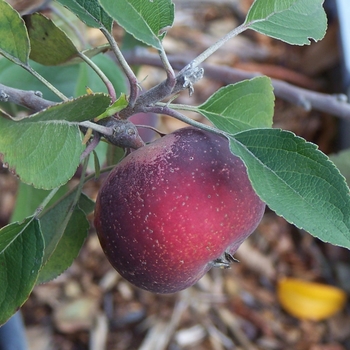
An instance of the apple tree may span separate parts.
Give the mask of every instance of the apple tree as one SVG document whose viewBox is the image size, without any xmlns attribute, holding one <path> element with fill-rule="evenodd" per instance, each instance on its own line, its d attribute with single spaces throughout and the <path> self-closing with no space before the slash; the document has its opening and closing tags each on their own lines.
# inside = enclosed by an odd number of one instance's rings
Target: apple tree
<svg viewBox="0 0 350 350">
<path fill-rule="evenodd" d="M 195 83 L 211 71 L 204 61 L 231 38 L 250 29 L 293 45 L 306 45 L 322 39 L 326 32 L 327 22 L 322 0 L 255 0 L 242 24 L 227 34 L 197 57 L 179 67 L 174 66 L 165 51 L 162 42 L 174 22 L 175 8 L 171 0 L 58 0 L 53 3 L 58 9 L 50 18 L 38 12 L 22 16 L 5 1 L 0 0 L 0 115 L 0 152 L 2 163 L 12 171 L 20 180 L 17 204 L 10 224 L 0 229 L 0 324 L 6 322 L 27 299 L 35 285 L 54 279 L 69 267 L 77 256 L 89 229 L 87 217 L 94 209 L 94 202 L 82 192 L 84 184 L 113 169 L 125 153 L 133 155 L 147 147 L 130 118 L 139 113 L 164 114 L 182 121 L 206 133 L 225 140 L 232 156 L 237 158 L 246 168 L 250 184 L 259 198 L 271 209 L 291 223 L 325 242 L 350 249 L 350 204 L 349 189 L 344 178 L 332 161 L 313 144 L 290 132 L 273 127 L 274 99 L 288 87 L 265 76 L 252 75 L 249 79 L 226 84 L 199 106 L 176 104 L 176 95 L 184 90 L 195 95 Z M 143 92 L 135 72 L 135 65 L 144 63 L 149 51 L 147 47 L 158 53 L 158 64 L 162 66 L 166 74 L 166 80 Z M 308 108 L 328 108 L 339 113 L 349 113 L 349 105 L 325 94 L 323 106 L 318 105 L 305 91 L 295 95 L 290 95 L 291 100 Z M 88 48 L 71 21 L 101 31 L 108 44 Z M 125 31 L 131 43 L 139 47 L 130 52 L 116 41 L 112 33 L 114 22 Z M 199 123 L 180 111 L 192 111 L 204 116 L 211 125 Z M 92 164 L 94 171 L 86 171 Z M 80 181 L 71 182 L 72 177 Z"/>
</svg>

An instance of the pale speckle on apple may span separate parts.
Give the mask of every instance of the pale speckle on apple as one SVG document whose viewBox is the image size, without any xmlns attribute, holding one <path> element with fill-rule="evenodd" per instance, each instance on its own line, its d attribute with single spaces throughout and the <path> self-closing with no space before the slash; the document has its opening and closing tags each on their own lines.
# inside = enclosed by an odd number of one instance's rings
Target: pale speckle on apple
<svg viewBox="0 0 350 350">
<path fill-rule="evenodd" d="M 254 230 L 262 218 L 265 205 L 254 192 L 248 179 L 244 165 L 240 159 L 231 154 L 226 138 L 194 128 L 188 127 L 177 131 L 133 152 L 115 167 L 101 189 L 97 199 L 95 213 L 95 225 L 102 246 L 110 262 L 122 276 L 138 287 L 157 293 L 172 293 L 193 285 L 217 262 L 217 266 L 229 266 L 226 255 L 232 256 L 239 246 Z"/>
</svg>

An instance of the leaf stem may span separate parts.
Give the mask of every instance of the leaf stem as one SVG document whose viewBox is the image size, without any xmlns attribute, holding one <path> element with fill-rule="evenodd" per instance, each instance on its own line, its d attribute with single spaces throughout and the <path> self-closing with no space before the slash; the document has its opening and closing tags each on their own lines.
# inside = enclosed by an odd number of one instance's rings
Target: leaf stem
<svg viewBox="0 0 350 350">
<path fill-rule="evenodd" d="M 111 98 L 112 102 L 112 103 L 116 101 L 116 93 L 114 88 L 111 82 L 101 69 L 88 57 L 84 54 L 84 53 L 80 52 L 78 54 L 80 58 L 86 62 L 95 72 L 101 79 L 105 85 Z"/>
<path fill-rule="evenodd" d="M 103 126 L 104 125 L 99 125 L 99 124 L 88 121 L 83 121 L 85 122 L 80 122 L 79 125 L 84 127 L 93 129 L 94 130 L 99 132 L 104 135 L 111 135 L 113 134 L 113 130 L 111 128 Z"/>
<path fill-rule="evenodd" d="M 162 106 L 157 105 L 156 106 L 148 107 L 146 111 L 155 113 L 160 114 L 165 114 L 175 118 L 183 122 L 206 131 L 214 132 L 216 134 L 222 135 L 226 135 L 226 133 L 212 126 L 210 126 L 194 120 L 193 119 L 182 114 L 170 108 L 166 105 Z"/>
<path fill-rule="evenodd" d="M 224 44 L 229 40 L 234 37 L 243 32 L 249 28 L 249 24 L 245 23 L 243 23 L 243 24 L 235 28 L 231 31 L 221 38 L 215 43 L 204 51 L 198 56 L 194 59 L 179 72 L 179 76 L 180 75 L 186 71 L 191 70 L 197 67 L 205 60 L 221 47 Z"/>
<path fill-rule="evenodd" d="M 130 86 L 129 105 L 132 108 L 135 104 L 136 100 L 138 96 L 138 91 L 139 89 L 138 82 L 137 78 L 122 54 L 114 38 L 109 32 L 106 28 L 102 27 L 100 29 L 102 33 L 103 33 L 110 45 L 113 52 L 127 77 L 129 81 Z"/>
<path fill-rule="evenodd" d="M 99 143 L 101 138 L 100 134 L 95 132 L 94 134 L 93 132 L 93 137 L 91 141 L 85 149 L 82 154 L 80 158 L 80 161 L 82 161 L 96 148 Z"/>
<path fill-rule="evenodd" d="M 171 94 L 176 83 L 176 76 L 174 71 L 172 67 L 164 50 L 163 45 L 160 51 L 159 49 L 159 54 L 163 65 L 167 75 L 166 86 L 169 91 L 168 95 Z"/>
<path fill-rule="evenodd" d="M 40 81 L 49 89 L 55 94 L 56 94 L 61 100 L 66 101 L 70 99 L 67 97 L 57 89 L 41 75 L 30 66 L 28 65 L 22 64 L 21 66 L 25 69 Z"/>
<path fill-rule="evenodd" d="M 194 106 L 179 104 L 164 103 L 160 102 L 156 104 L 162 106 L 166 106 L 172 109 L 177 110 L 181 110 L 195 112 L 199 113 L 198 108 Z"/>
<path fill-rule="evenodd" d="M 55 187 L 42 202 L 36 210 L 34 214 L 35 219 L 36 218 L 39 218 L 42 212 L 51 200 L 60 188 L 61 187 Z"/>
</svg>

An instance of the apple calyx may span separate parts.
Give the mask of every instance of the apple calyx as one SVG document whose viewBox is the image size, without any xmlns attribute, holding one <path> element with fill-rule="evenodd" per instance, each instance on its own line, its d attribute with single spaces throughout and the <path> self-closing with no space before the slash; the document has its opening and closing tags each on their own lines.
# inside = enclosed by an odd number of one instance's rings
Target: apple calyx
<svg viewBox="0 0 350 350">
<path fill-rule="evenodd" d="M 227 269 L 231 267 L 232 263 L 237 263 L 240 261 L 233 257 L 234 256 L 229 253 L 225 251 L 220 257 L 212 261 L 212 266 L 218 268 Z"/>
</svg>

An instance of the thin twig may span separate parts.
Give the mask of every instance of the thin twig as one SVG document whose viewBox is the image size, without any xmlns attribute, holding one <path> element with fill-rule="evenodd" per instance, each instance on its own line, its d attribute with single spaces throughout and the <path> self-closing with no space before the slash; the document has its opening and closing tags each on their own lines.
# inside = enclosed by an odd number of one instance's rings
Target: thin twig
<svg viewBox="0 0 350 350">
<path fill-rule="evenodd" d="M 185 71 L 189 69 L 193 69 L 197 67 L 205 60 L 209 57 L 223 45 L 229 40 L 238 35 L 249 28 L 249 24 L 243 24 L 239 26 L 238 26 L 221 38 L 215 43 L 204 51 L 198 56 L 195 58 L 178 73 L 181 74 L 185 72 Z"/>
<path fill-rule="evenodd" d="M 346 119 L 350 119 L 350 104 L 346 102 L 347 96 L 342 94 L 338 95 L 333 95 L 305 89 L 277 79 L 270 79 L 274 90 L 275 96 L 294 104 L 302 107 L 307 110 L 312 109 L 328 113 L 340 118 Z M 202 64 L 205 72 L 205 77 L 227 84 L 230 84 L 264 75 L 258 72 L 250 72 L 230 67 L 211 64 Z M 133 54 L 129 53 L 125 54 L 126 59 L 132 64 L 145 64 L 157 67 L 162 67 L 162 64 L 157 55 L 143 51 L 141 56 L 136 50 Z M 181 56 L 169 56 L 168 58 L 174 69 L 180 69 L 188 62 L 188 58 Z"/>
<path fill-rule="evenodd" d="M 131 107 L 133 107 L 135 103 L 138 96 L 138 82 L 137 78 L 122 54 L 113 36 L 109 33 L 107 29 L 103 27 L 99 28 L 108 41 L 110 45 L 113 52 L 127 77 L 129 81 L 130 86 L 129 105 Z"/>
<path fill-rule="evenodd" d="M 275 95 L 280 98 L 291 103 L 302 107 L 307 110 L 313 109 L 331 114 L 337 117 L 350 120 L 350 105 L 347 101 L 346 95 L 332 95 L 318 92 L 302 88 L 277 79 L 271 79 Z M 55 102 L 46 100 L 40 97 L 40 92 L 27 91 L 11 88 L 4 85 L 0 84 L 0 92 L 6 97 L 0 97 L 7 102 L 11 102 L 28 108 L 36 112 L 55 104 Z M 203 64 L 206 77 L 227 84 L 235 83 L 246 79 L 250 79 L 259 76 L 263 74 L 256 72 L 249 72 L 225 66 L 221 66 L 212 64 Z M 143 51 L 141 56 L 137 51 L 125 55 L 130 64 L 145 64 L 157 67 L 164 67 L 158 56 Z M 187 57 L 169 56 L 169 61 L 176 70 L 182 68 Z M 145 111 L 149 97 L 145 96 L 147 92 L 138 99 L 138 108 L 134 111 Z M 172 93 L 178 92 L 185 89 L 178 79 Z M 166 80 L 157 86 L 159 90 L 166 85 Z"/>
</svg>

